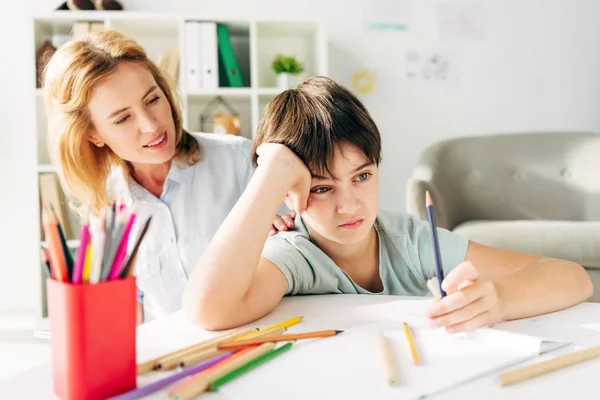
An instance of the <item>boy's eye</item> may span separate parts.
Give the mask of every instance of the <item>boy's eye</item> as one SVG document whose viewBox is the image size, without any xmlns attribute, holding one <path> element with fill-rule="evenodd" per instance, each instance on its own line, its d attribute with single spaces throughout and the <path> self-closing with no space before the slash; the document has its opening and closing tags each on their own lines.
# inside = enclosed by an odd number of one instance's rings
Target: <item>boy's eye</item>
<svg viewBox="0 0 600 400">
<path fill-rule="evenodd" d="M 359 174 L 356 178 L 357 181 L 364 181 L 368 180 L 371 174 L 372 173 L 366 172 Z"/>
<path fill-rule="evenodd" d="M 311 193 L 320 194 L 328 192 L 331 189 L 327 187 L 319 187 L 321 188 L 316 188 L 311 190 Z"/>
<path fill-rule="evenodd" d="M 126 116 L 117 121 L 114 123 L 117 125 L 124 123 L 129 117 L 130 116 Z"/>
</svg>

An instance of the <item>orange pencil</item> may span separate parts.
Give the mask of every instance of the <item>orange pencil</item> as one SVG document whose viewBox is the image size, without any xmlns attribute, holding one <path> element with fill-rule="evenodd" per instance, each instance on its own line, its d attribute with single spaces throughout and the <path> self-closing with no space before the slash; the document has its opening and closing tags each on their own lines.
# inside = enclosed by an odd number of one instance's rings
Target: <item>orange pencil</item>
<svg viewBox="0 0 600 400">
<path fill-rule="evenodd" d="M 218 344 L 217 347 L 219 350 L 226 349 L 230 349 L 269 342 L 293 341 L 303 339 L 321 338 L 334 336 L 344 331 L 338 330 L 323 330 L 325 331 L 320 331 L 274 336 L 270 336 L 244 340 L 230 341 L 225 341 Z"/>
<path fill-rule="evenodd" d="M 42 226 L 50 255 L 50 264 L 53 269 L 52 271 L 53 275 L 58 281 L 66 282 L 70 281 L 67 272 L 65 255 L 63 251 L 58 229 L 58 222 L 56 218 L 52 218 L 50 213 L 46 204 L 43 205 L 42 220 Z"/>
</svg>

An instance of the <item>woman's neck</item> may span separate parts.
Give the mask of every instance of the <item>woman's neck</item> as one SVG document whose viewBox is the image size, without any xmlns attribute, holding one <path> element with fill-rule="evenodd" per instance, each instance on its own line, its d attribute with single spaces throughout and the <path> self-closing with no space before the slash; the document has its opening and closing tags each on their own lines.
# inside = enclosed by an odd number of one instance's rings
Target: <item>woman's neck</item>
<svg viewBox="0 0 600 400">
<path fill-rule="evenodd" d="M 132 164 L 132 176 L 139 184 L 157 197 L 160 197 L 163 191 L 164 185 L 171 166 L 171 161 L 160 164 Z"/>
</svg>

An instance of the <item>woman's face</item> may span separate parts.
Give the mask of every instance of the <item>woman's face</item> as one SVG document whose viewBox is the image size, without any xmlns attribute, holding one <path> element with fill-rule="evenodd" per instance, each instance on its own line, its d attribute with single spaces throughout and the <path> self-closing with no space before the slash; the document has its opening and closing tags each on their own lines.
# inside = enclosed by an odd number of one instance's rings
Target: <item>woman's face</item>
<svg viewBox="0 0 600 400">
<path fill-rule="evenodd" d="M 160 164 L 170 161 L 175 153 L 175 126 L 170 104 L 149 70 L 139 63 L 128 62 L 120 64 L 113 73 L 94 86 L 88 108 L 94 130 L 88 139 L 97 146 L 107 146 L 119 157 L 134 164 Z"/>
</svg>

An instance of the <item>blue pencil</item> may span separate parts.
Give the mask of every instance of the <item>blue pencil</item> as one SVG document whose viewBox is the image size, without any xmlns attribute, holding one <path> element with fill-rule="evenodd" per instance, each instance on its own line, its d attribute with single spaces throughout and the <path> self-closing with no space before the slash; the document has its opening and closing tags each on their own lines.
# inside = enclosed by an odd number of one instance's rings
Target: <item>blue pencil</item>
<svg viewBox="0 0 600 400">
<path fill-rule="evenodd" d="M 429 192 L 426 190 L 426 206 L 428 213 L 430 227 L 432 232 L 432 236 L 434 251 L 434 256 L 436 264 L 437 277 L 438 277 L 440 293 L 442 298 L 446 296 L 445 292 L 442 288 L 442 283 L 444 279 L 444 275 L 442 261 L 440 254 L 435 218 L 432 199 Z"/>
</svg>

